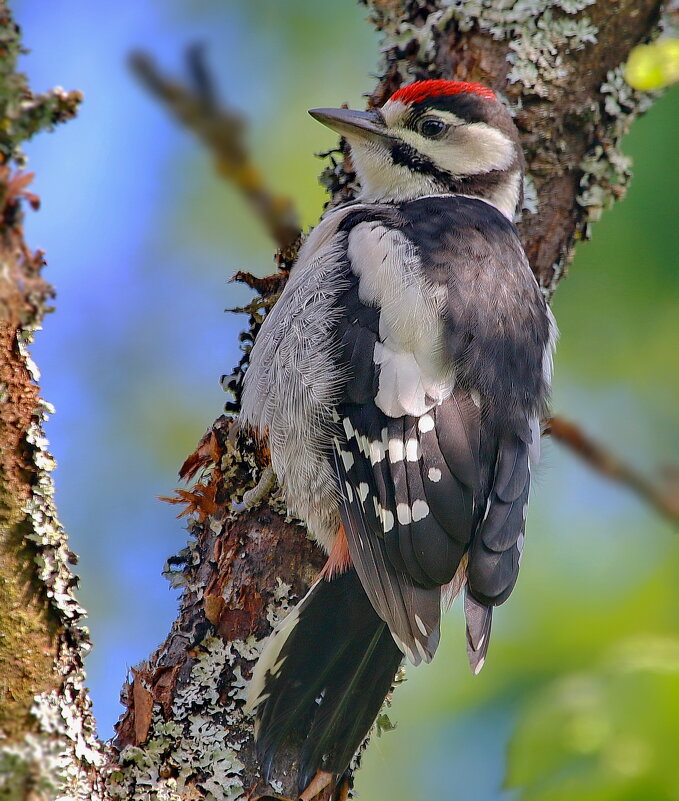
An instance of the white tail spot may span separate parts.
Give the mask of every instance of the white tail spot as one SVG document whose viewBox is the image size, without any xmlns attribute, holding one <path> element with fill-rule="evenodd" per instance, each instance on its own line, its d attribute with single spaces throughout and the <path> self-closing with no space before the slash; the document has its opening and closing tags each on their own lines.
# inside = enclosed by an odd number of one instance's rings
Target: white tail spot
<svg viewBox="0 0 679 801">
<path fill-rule="evenodd" d="M 415 613 L 414 618 L 416 623 L 420 631 L 424 636 L 428 636 L 428 633 L 424 624 L 420 617 L 416 614 Z"/>
</svg>

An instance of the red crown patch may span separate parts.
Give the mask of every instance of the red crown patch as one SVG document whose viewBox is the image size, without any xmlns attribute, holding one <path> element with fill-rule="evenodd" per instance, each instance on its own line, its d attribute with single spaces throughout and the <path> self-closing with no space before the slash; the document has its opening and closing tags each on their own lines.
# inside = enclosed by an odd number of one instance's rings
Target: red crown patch
<svg viewBox="0 0 679 801">
<path fill-rule="evenodd" d="M 487 100 L 496 100 L 496 95 L 492 90 L 481 84 L 473 82 L 453 81 L 440 79 L 419 81 L 400 88 L 391 96 L 390 100 L 400 101 L 406 104 L 420 102 L 428 98 L 443 96 L 448 96 L 466 93 L 475 94 Z"/>
</svg>

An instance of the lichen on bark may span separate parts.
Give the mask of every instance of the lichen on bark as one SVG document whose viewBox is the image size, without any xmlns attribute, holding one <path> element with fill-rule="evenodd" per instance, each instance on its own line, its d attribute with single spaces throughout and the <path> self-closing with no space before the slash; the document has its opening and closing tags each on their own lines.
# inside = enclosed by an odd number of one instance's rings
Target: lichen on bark
<svg viewBox="0 0 679 801">
<path fill-rule="evenodd" d="M 536 274 L 548 294 L 555 289 L 576 236 L 584 235 L 594 208 L 621 194 L 628 173 L 616 154 L 623 130 L 647 101 L 613 79 L 632 45 L 650 36 L 655 27 L 660 4 L 651 0 L 635 4 L 635 17 L 628 16 L 631 0 L 620 4 L 620 15 L 605 21 L 611 6 L 589 2 L 513 3 L 471 2 L 373 0 L 367 3 L 373 22 L 382 30 L 384 59 L 381 78 L 371 97 L 370 104 L 379 105 L 402 83 L 433 76 L 481 81 L 494 87 L 512 108 L 522 134 L 529 165 L 531 191 L 520 227 Z M 234 437 L 235 424 L 223 418 L 206 436 L 195 457 L 206 471 L 189 501 L 194 512 L 191 524 L 192 543 L 178 578 L 186 583 L 179 621 L 163 648 L 144 667 L 154 704 L 143 706 L 148 743 L 164 742 L 162 749 L 153 744 L 153 769 L 166 776 L 148 798 L 165 798 L 169 784 L 180 797 L 220 798 L 213 791 L 219 774 L 232 795 L 240 779 L 246 798 L 265 793 L 293 796 L 294 770 L 270 788 L 258 781 L 250 731 L 251 721 L 242 716 L 242 679 L 248 676 L 278 604 L 292 606 L 323 559 L 298 525 L 285 520 L 278 494 L 258 509 L 234 514 L 233 501 L 239 502 L 267 465 L 267 454 L 241 432 Z M 216 763 L 174 760 L 194 734 L 185 722 L 173 730 L 173 744 L 169 746 L 166 732 L 173 715 L 163 712 L 162 695 L 153 689 L 168 667 L 175 671 L 173 698 L 185 699 L 186 685 L 195 681 L 197 661 L 213 659 L 225 708 L 216 708 L 207 716 L 222 729 L 224 754 Z M 242 335 L 243 359 L 225 383 L 234 396 L 228 408 L 236 413 L 249 351 L 265 311 L 275 299 L 288 274 L 284 270 L 267 280 L 240 275 L 259 295 L 246 309 L 249 329 Z M 136 674 L 127 692 L 128 709 L 119 726 L 121 761 L 120 782 L 128 789 L 138 786 L 150 764 L 124 763 L 134 746 Z M 337 152 L 321 177 L 335 204 L 352 198 L 357 189 L 349 152 Z M 209 708 L 205 705 L 179 717 L 186 722 L 195 713 L 201 721 Z M 215 690 L 205 674 L 201 682 L 209 698 Z M 278 262 L 289 268 L 290 251 Z M 266 570 L 262 574 L 262 548 L 266 549 Z M 223 642 L 215 652 L 215 636 Z"/>
<path fill-rule="evenodd" d="M 30 250 L 23 237 L 23 216 L 26 205 L 37 209 L 39 201 L 29 190 L 31 176 L 20 171 L 26 162 L 20 146 L 33 135 L 73 116 L 81 99 L 79 93 L 56 90 L 35 96 L 15 64 L 21 51 L 20 33 L 6 6 L 0 9 L 0 296 L 0 688 L 0 800 L 5 801 L 46 798 L 96 798 L 99 781 L 94 770 L 103 763 L 102 746 L 96 741 L 90 701 L 84 686 L 83 658 L 91 644 L 81 620 L 84 613 L 73 594 L 76 582 L 69 565 L 74 559 L 55 511 L 51 472 L 55 466 L 44 435 L 44 424 L 52 409 L 39 395 L 37 368 L 30 358 L 29 347 L 41 325 L 54 293 L 42 274 L 44 262 L 41 252 Z"/>
<path fill-rule="evenodd" d="M 252 740 L 252 720 L 243 713 L 246 684 L 263 641 L 277 620 L 302 596 L 324 559 L 297 522 L 287 519 L 278 492 L 254 508 L 242 509 L 243 495 L 254 486 L 269 461 L 265 447 L 242 431 L 232 416 L 219 417 L 182 468 L 182 475 L 195 483 L 176 497 L 188 510 L 189 545 L 166 566 L 169 579 L 183 590 L 178 616 L 164 644 L 132 673 L 123 691 L 124 708 L 112 753 L 95 740 L 88 698 L 83 686 L 82 658 L 89 646 L 68 565 L 70 553 L 52 503 L 51 461 L 42 429 L 49 408 L 41 401 L 27 347 L 41 323 L 52 291 L 41 276 L 42 258 L 25 246 L 21 224 L 24 205 L 38 202 L 28 191 L 27 178 L 11 171 L 24 163 L 19 146 L 27 137 L 75 113 L 77 93 L 32 94 L 15 66 L 21 43 L 8 11 L 0 11 L 0 225 L 2 364 L 0 416 L 4 449 L 0 469 L 0 628 L 0 672 L 17 688 L 10 705 L 0 709 L 0 801 L 43 797 L 167 801 L 253 799 L 262 794 L 293 796 L 294 770 L 284 774 L 270 787 L 260 780 Z M 654 34 L 661 8 L 660 0 L 622 0 L 617 4 L 587 0 L 509 0 L 365 0 L 373 23 L 382 31 L 384 63 L 370 102 L 378 106 L 402 83 L 421 78 L 442 77 L 481 81 L 495 88 L 512 109 L 523 140 L 530 177 L 520 229 L 534 271 L 548 295 L 556 289 L 575 239 L 587 235 L 589 223 L 625 190 L 630 168 L 618 150 L 623 131 L 652 98 L 630 91 L 622 81 L 620 68 L 632 46 Z M 296 247 L 288 224 L 280 272 L 266 280 L 240 275 L 259 295 L 246 309 L 249 329 L 242 334 L 243 359 L 226 384 L 235 396 L 229 408 L 235 413 L 249 349 L 263 317 L 285 281 Z M 322 179 L 337 204 L 357 191 L 349 153 L 326 168 Z"/>
</svg>

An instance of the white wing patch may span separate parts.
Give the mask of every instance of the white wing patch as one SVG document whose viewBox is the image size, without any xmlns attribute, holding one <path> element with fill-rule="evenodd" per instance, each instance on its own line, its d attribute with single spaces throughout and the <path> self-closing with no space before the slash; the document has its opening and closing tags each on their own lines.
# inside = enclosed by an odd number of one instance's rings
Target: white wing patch
<svg viewBox="0 0 679 801">
<path fill-rule="evenodd" d="M 451 394 L 454 386 L 454 373 L 444 354 L 443 329 L 443 312 L 447 290 L 445 286 L 429 282 L 423 274 L 416 249 L 404 235 L 377 222 L 358 224 L 349 234 L 348 253 L 353 271 L 359 278 L 359 299 L 366 305 L 380 308 L 380 341 L 376 344 L 373 359 L 381 367 L 375 404 L 388 416 L 397 418 L 406 415 L 420 417 Z"/>
</svg>

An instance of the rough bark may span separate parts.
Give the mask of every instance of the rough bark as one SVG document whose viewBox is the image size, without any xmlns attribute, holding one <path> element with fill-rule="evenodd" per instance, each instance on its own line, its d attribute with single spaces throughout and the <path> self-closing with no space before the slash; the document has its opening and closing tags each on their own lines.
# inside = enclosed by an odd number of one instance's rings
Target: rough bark
<svg viewBox="0 0 679 801">
<path fill-rule="evenodd" d="M 92 770 L 102 762 L 101 746 L 95 741 L 90 702 L 84 687 L 83 657 L 89 648 L 88 631 L 80 624 L 83 613 L 74 596 L 75 581 L 68 566 L 75 561 L 53 505 L 52 461 L 42 427 L 51 409 L 39 394 L 37 370 L 27 351 L 55 293 L 43 277 L 43 253 L 31 251 L 22 236 L 23 208 L 28 204 L 37 210 L 39 199 L 28 190 L 32 176 L 19 170 L 23 163 L 20 144 L 36 133 L 74 116 L 81 95 L 58 90 L 35 96 L 15 67 L 20 48 L 19 32 L 6 8 L 0 8 L 0 521 L 0 799 L 94 798 L 99 780 Z"/>
<path fill-rule="evenodd" d="M 256 508 L 242 510 L 242 500 L 267 465 L 267 452 L 228 416 L 219 417 L 182 468 L 182 477 L 195 482 L 174 500 L 186 504 L 190 540 L 185 550 L 167 563 L 169 579 L 184 588 L 177 620 L 163 645 L 137 669 L 122 692 L 126 710 L 117 727 L 116 750 L 106 765 L 92 740 L 88 701 L 82 689 L 82 653 L 87 644 L 70 591 L 65 565 L 66 547 L 51 504 L 41 428 L 43 416 L 25 350 L 26 337 L 39 326 L 49 291 L 39 275 L 40 259 L 22 246 L 17 191 L 13 206 L 4 200 L 2 256 L 12 267 L 4 275 L 7 309 L 3 308 L 3 374 L 2 418 L 9 455 L 3 465 L 0 515 L 8 533 L 1 544 L 11 576 L 0 587 L 0 618 L 13 630 L 8 659 L 20 663 L 16 714 L 12 712 L 11 741 L 23 748 L 20 778 L 6 792 L 0 778 L 0 799 L 28 799 L 36 767 L 30 755 L 30 737 L 56 738 L 72 779 L 56 777 L 43 797 L 82 795 L 84 767 L 89 759 L 92 796 L 122 799 L 253 799 L 263 795 L 293 796 L 294 769 L 272 788 L 259 781 L 252 745 L 252 722 L 242 711 L 247 680 L 262 643 L 274 623 L 301 596 L 324 559 L 299 525 L 286 519 L 280 498 L 275 495 Z M 427 76 L 479 80 L 495 88 L 514 109 L 528 161 L 525 210 L 519 227 L 533 268 L 548 296 L 556 289 L 576 239 L 587 234 L 589 223 L 626 190 L 630 166 L 619 150 L 619 140 L 637 113 L 650 104 L 650 97 L 632 91 L 622 81 L 622 66 L 632 46 L 647 39 L 657 28 L 661 7 L 659 0 L 525 2 L 499 11 L 494 0 L 367 0 L 372 21 L 383 32 L 385 64 L 370 102 L 378 106 L 399 84 Z M 244 358 L 226 384 L 235 396 L 228 408 L 236 412 L 241 381 L 253 336 L 286 277 L 285 269 L 267 281 L 240 276 L 260 293 L 247 308 L 250 329 L 242 336 Z M 87 753 L 60 731 L 30 702 L 33 694 L 61 699 L 69 691 Z M 356 188 L 349 157 L 328 166 L 322 177 L 336 203 L 351 197 Z M 41 654 L 37 661 L 17 643 L 17 598 L 24 598 L 28 648 Z M 285 231 L 288 248 L 278 262 L 285 268 L 291 261 L 289 226 Z M 0 746 L 0 766 L 7 763 L 8 745 Z M 48 708 L 65 715 L 61 700 Z M 334 796 L 345 797 L 345 785 Z M 9 174 L 0 179 L 9 188 Z"/>
</svg>

